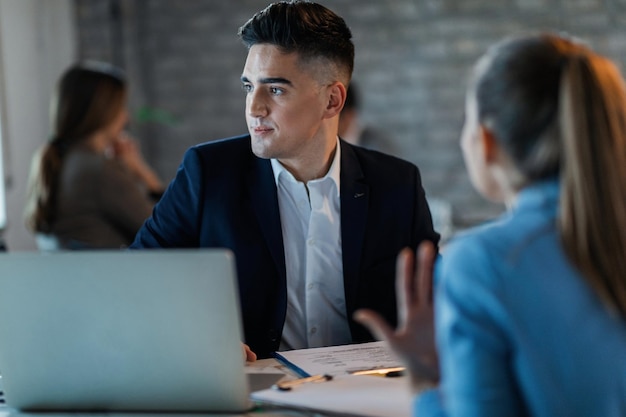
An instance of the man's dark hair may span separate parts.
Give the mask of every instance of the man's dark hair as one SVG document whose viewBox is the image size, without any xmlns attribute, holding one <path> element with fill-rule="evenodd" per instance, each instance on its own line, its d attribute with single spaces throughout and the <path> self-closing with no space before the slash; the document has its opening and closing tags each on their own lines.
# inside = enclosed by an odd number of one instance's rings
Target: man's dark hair
<svg viewBox="0 0 626 417">
<path fill-rule="evenodd" d="M 324 58 L 336 65 L 343 75 L 348 77 L 343 82 L 349 82 L 354 66 L 354 46 L 351 40 L 352 35 L 350 30 L 343 19 L 332 11 L 322 5 L 306 1 L 297 0 L 293 1 L 282 1 L 271 4 L 263 10 L 257 13 L 240 28 L 238 34 L 244 44 L 248 48 L 258 44 L 268 44 L 275 45 L 285 53 L 291 53 L 296 52 L 303 62 L 319 58 Z"/>
</svg>

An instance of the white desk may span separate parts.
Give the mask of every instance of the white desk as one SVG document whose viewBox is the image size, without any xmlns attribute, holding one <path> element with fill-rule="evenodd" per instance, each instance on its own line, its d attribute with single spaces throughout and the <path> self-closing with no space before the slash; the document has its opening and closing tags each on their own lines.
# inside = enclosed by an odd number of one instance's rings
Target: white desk
<svg viewBox="0 0 626 417">
<path fill-rule="evenodd" d="M 187 414 L 183 413 L 179 414 L 173 413 L 131 413 L 109 412 L 92 413 L 84 412 L 41 412 L 37 413 L 31 412 L 23 412 L 10 408 L 5 405 L 0 403 L 0 417 L 183 417 L 187 416 L 200 417 L 215 417 L 219 416 L 228 417 L 242 417 L 246 416 L 265 417 L 310 417 L 315 416 L 315 414 L 285 409 L 271 409 L 271 406 L 266 409 L 256 409 L 251 412 L 243 414 L 205 414 L 199 413 Z M 280 380 L 289 380 L 297 377 L 291 373 L 283 366 L 273 359 L 263 359 L 247 365 L 246 372 L 250 374 L 251 392 L 269 387 L 274 383 Z M 0 391 L 1 389 L 1 379 L 0 377 Z"/>
<path fill-rule="evenodd" d="M 151 414 L 147 413 L 82 413 L 70 412 L 64 413 L 60 412 L 50 413 L 25 413 L 6 408 L 0 408 L 0 417 L 191 417 L 258 417 L 307 417 L 320 416 L 315 414 L 296 411 L 254 411 L 244 414 L 202 414 L 198 413 L 188 414 L 158 413 Z"/>
<path fill-rule="evenodd" d="M 277 406 L 263 405 L 251 412 L 240 414 L 163 413 L 81 412 L 66 412 L 36 413 L 20 412 L 0 405 L 0 417 L 186 417 L 307 417 L 321 417 L 339 414 L 343 416 L 353 415 L 376 416 L 411 417 L 411 396 L 405 378 L 382 378 L 374 376 L 349 376 L 352 380 L 340 377 L 321 384 L 308 384 L 292 392 L 282 393 L 268 389 L 262 397 L 266 400 L 291 405 Z M 258 391 L 269 387 L 276 382 L 293 379 L 297 377 L 273 359 L 264 359 L 246 366 L 246 372 L 250 375 L 251 391 Z M 334 410 L 334 412 L 323 412 L 305 411 L 314 409 Z"/>
</svg>

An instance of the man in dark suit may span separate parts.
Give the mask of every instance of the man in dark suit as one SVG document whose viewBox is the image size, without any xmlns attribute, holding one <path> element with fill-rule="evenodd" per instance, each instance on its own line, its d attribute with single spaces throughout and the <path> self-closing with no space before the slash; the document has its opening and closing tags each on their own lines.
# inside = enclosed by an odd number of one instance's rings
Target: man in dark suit
<svg viewBox="0 0 626 417">
<path fill-rule="evenodd" d="M 392 323 L 396 323 L 396 302 L 394 276 L 396 255 L 404 247 L 416 248 L 423 239 L 437 242 L 417 167 L 406 161 L 351 145 L 337 138 L 338 122 L 353 68 L 354 52 L 350 31 L 341 17 L 319 4 L 301 1 L 273 3 L 249 20 L 238 32 L 249 53 L 241 77 L 246 96 L 246 113 L 249 135 L 215 141 L 195 146 L 187 151 L 175 178 L 136 237 L 133 248 L 224 247 L 232 249 L 236 259 L 245 337 L 245 341 L 259 357 L 266 357 L 276 350 L 332 345 L 373 340 L 370 333 L 352 319 L 352 313 L 359 308 L 369 308 L 379 312 Z"/>
</svg>

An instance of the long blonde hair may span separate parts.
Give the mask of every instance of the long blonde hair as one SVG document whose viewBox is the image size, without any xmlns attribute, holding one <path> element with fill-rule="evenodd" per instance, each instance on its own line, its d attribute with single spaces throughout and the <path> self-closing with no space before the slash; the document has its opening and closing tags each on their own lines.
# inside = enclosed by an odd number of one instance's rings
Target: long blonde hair
<svg viewBox="0 0 626 417">
<path fill-rule="evenodd" d="M 500 143 L 524 177 L 525 184 L 557 176 L 561 185 L 558 224 L 561 242 L 568 257 L 608 307 L 626 319 L 626 91 L 623 78 L 612 62 L 573 40 L 550 34 L 541 34 L 506 40 L 488 51 L 488 65 L 476 80 L 475 89 L 480 122 L 492 127 Z"/>
<path fill-rule="evenodd" d="M 561 87 L 559 116 L 562 133 L 561 201 L 560 226 L 562 241 L 566 251 L 575 265 L 581 270 L 592 286 L 605 301 L 626 317 L 626 94 L 623 79 L 614 64 L 604 57 L 586 51 L 570 57 L 563 74 Z"/>
</svg>

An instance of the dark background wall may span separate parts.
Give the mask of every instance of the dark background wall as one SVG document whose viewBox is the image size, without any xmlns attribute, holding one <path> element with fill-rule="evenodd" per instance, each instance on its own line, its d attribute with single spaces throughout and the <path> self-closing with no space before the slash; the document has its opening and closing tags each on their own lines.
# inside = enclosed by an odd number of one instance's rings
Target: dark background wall
<svg viewBox="0 0 626 417">
<path fill-rule="evenodd" d="M 597 50 L 619 61 L 626 61 L 626 0 L 319 0 L 326 6 L 341 14 L 352 29 L 356 50 L 354 80 L 359 84 L 363 101 L 363 115 L 368 123 L 387 132 L 402 156 L 420 166 L 428 196 L 452 204 L 455 226 L 462 227 L 494 216 L 503 210 L 501 206 L 486 202 L 471 188 L 457 143 L 463 119 L 464 93 L 468 70 L 489 45 L 505 36 L 536 30 L 564 31 L 581 38 Z M 140 140 L 147 158 L 164 178 L 171 179 L 186 148 L 199 142 L 245 133 L 244 98 L 239 78 L 247 53 L 236 36 L 238 27 L 270 2 L 266 0 L 75 0 L 80 58 L 111 61 L 127 69 L 131 82 L 131 110 L 134 114 L 131 130 Z"/>
</svg>

